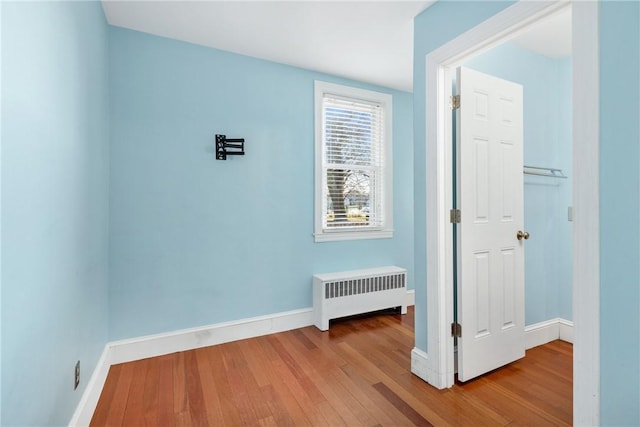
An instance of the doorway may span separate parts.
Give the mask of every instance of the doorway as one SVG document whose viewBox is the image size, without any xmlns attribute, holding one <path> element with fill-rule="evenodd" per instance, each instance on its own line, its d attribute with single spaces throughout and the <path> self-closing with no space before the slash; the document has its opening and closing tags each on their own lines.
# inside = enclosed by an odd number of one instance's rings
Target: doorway
<svg viewBox="0 0 640 427">
<path fill-rule="evenodd" d="M 453 156 L 462 167 L 454 172 L 454 200 L 462 223 L 454 224 L 454 243 L 460 256 L 454 262 L 454 322 L 461 325 L 456 354 L 458 380 L 462 381 L 497 368 L 524 355 L 524 350 L 561 336 L 560 329 L 572 331 L 571 299 L 571 223 L 568 214 L 571 203 L 571 9 L 566 8 L 541 22 L 526 32 L 464 62 L 453 82 L 454 94 L 463 93 L 459 99 L 464 109 L 457 108 L 453 116 Z M 520 86 L 520 95 L 510 93 L 507 89 L 514 85 Z M 460 72 L 466 73 L 464 88 L 460 86 Z M 512 110 L 515 101 L 523 107 Z"/>
<path fill-rule="evenodd" d="M 449 221 L 449 209 L 452 205 L 451 188 L 451 138 L 447 131 L 451 126 L 451 115 L 447 111 L 452 68 L 466 59 L 512 37 L 530 25 L 568 6 L 567 2 L 544 3 L 530 2 L 519 2 L 432 52 L 426 58 L 427 90 L 426 106 L 427 116 L 427 241 L 427 335 L 428 354 L 416 351 L 412 355 L 412 371 L 440 389 L 453 385 L 454 371 L 453 343 L 450 327 L 453 317 L 452 233 Z M 573 267 L 573 319 L 577 327 L 574 336 L 574 424 L 598 424 L 599 398 L 599 211 L 598 150 L 599 145 L 598 54 L 598 4 L 593 2 L 575 2 L 573 6 L 573 150 L 574 154 L 573 175 L 573 206 L 574 210 L 572 263 Z"/>
</svg>

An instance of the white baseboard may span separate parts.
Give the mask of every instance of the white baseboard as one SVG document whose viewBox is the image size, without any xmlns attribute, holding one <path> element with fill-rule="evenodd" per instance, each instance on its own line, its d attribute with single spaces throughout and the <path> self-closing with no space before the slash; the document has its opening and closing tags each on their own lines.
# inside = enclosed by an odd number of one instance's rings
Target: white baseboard
<svg viewBox="0 0 640 427">
<path fill-rule="evenodd" d="M 414 347 L 411 353 L 411 372 L 429 384 L 436 388 L 441 389 L 447 388 L 447 374 L 440 374 L 433 369 L 432 364 L 429 360 L 428 354 L 422 350 Z"/>
<path fill-rule="evenodd" d="M 431 383 L 430 381 L 428 357 L 427 353 L 419 349 L 414 347 L 411 353 L 411 372 L 426 382 Z"/>
<path fill-rule="evenodd" d="M 133 361 L 183 351 L 281 332 L 313 325 L 313 308 L 306 308 L 291 311 L 221 323 L 200 327 L 110 342 L 106 344 L 104 351 L 92 375 L 69 425 L 74 426 L 87 426 L 92 417 L 111 365 Z M 407 305 L 414 305 L 416 293 L 412 290 L 407 290 Z"/>
<path fill-rule="evenodd" d="M 525 347 L 528 349 L 551 342 L 558 339 L 573 343 L 573 322 L 560 318 L 550 319 L 550 320 L 541 322 L 531 325 L 525 327 Z"/>
<path fill-rule="evenodd" d="M 573 323 L 574 322 L 559 318 L 558 320 L 559 332 L 559 339 L 573 344 L 573 336 L 574 338 L 573 329 Z"/>
<path fill-rule="evenodd" d="M 409 306 L 414 306 L 415 304 L 415 290 L 407 290 L 406 299 L 406 305 Z"/>
<path fill-rule="evenodd" d="M 104 385 L 111 365 L 109 357 L 109 345 L 107 344 L 104 349 L 91 376 L 83 394 L 69 424 L 71 426 L 88 426 L 90 422 L 98 402 L 102 390 Z"/>
<path fill-rule="evenodd" d="M 313 312 L 312 308 L 307 308 L 251 318 L 205 326 L 117 341 L 109 343 L 112 364 L 116 364 L 183 351 L 281 332 L 289 330 L 313 325 Z"/>
</svg>

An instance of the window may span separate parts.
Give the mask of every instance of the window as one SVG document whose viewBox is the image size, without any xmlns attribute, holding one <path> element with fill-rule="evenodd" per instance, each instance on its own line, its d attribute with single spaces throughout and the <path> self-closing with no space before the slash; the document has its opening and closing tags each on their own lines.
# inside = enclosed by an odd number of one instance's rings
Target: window
<svg viewBox="0 0 640 427">
<path fill-rule="evenodd" d="M 316 81 L 315 86 L 315 157 L 315 238 L 317 242 L 339 240 L 385 238 L 393 237 L 392 175 L 392 96 L 387 94 Z"/>
</svg>

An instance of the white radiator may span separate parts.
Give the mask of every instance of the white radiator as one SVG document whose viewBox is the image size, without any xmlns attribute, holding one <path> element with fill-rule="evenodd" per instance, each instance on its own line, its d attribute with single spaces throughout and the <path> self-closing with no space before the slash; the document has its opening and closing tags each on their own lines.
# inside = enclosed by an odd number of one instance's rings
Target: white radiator
<svg viewBox="0 0 640 427">
<path fill-rule="evenodd" d="M 395 266 L 379 268 L 314 275 L 313 280 L 313 291 L 314 325 L 325 332 L 329 327 L 329 320 L 341 317 L 401 306 L 401 313 L 405 315 L 407 311 L 406 296 L 406 270 Z"/>
</svg>

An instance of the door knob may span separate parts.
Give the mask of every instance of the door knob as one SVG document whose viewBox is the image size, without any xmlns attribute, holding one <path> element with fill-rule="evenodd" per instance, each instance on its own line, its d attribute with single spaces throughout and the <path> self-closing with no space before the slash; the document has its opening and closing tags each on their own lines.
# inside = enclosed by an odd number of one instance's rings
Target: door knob
<svg viewBox="0 0 640 427">
<path fill-rule="evenodd" d="M 528 240 L 530 236 L 531 235 L 527 232 L 525 231 L 524 233 L 522 230 L 518 230 L 517 234 L 517 238 L 518 240 L 522 240 L 523 238 L 526 240 Z"/>
</svg>

